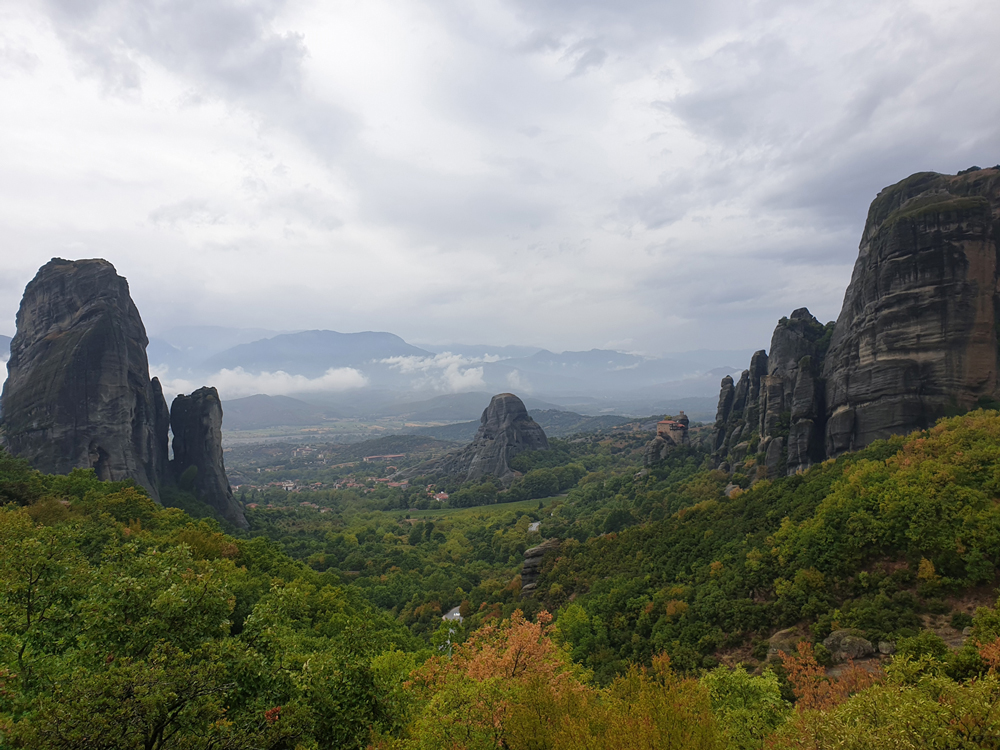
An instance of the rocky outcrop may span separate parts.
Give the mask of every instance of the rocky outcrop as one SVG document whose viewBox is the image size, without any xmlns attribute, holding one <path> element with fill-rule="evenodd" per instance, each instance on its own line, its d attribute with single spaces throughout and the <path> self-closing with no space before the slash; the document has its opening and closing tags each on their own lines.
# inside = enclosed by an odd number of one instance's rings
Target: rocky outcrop
<svg viewBox="0 0 1000 750">
<path fill-rule="evenodd" d="M 25 290 L 17 317 L 2 404 L 4 437 L 10 451 L 45 473 L 67 473 L 75 468 L 93 468 L 100 479 L 116 481 L 132 478 L 157 500 L 159 487 L 166 475 L 169 416 L 158 380 L 150 380 L 146 355 L 147 335 L 125 281 L 106 260 L 52 260 L 41 268 Z"/>
<path fill-rule="evenodd" d="M 560 543 L 558 539 L 548 539 L 538 546 L 527 549 L 524 553 L 524 560 L 521 573 L 521 594 L 523 598 L 531 598 L 535 593 L 545 553 L 558 548 Z"/>
<path fill-rule="evenodd" d="M 233 495 L 224 467 L 221 433 L 223 414 L 220 397 L 215 387 L 203 387 L 188 395 L 179 394 L 173 401 L 170 412 L 170 424 L 173 435 L 172 447 L 174 456 L 171 466 L 175 477 L 182 488 L 191 491 L 200 500 L 213 508 L 224 519 L 241 528 L 249 528 L 243 512 Z"/>
<path fill-rule="evenodd" d="M 689 443 L 688 437 L 690 421 L 682 410 L 675 419 L 668 417 L 657 423 L 657 434 L 646 446 L 644 453 L 644 465 L 649 467 L 665 459 L 670 452 L 679 447 Z"/>
<path fill-rule="evenodd" d="M 873 656 L 877 651 L 871 642 L 864 638 L 860 632 L 848 629 L 834 630 L 823 642 L 824 647 L 830 652 L 832 660 L 835 664 L 854 660 L 863 659 Z"/>
<path fill-rule="evenodd" d="M 195 494 L 235 525 L 246 528 L 247 524 L 226 479 L 221 446 L 222 408 L 215 388 L 203 388 L 188 396 L 179 396 L 169 411 L 158 379 L 149 377 L 146 349 L 148 341 L 140 315 L 129 294 L 128 284 L 107 261 L 99 259 L 72 261 L 52 259 L 27 286 L 17 316 L 8 369 L 9 375 L 2 394 L 3 436 L 8 449 L 45 473 L 67 473 L 76 468 L 93 468 L 100 479 L 115 481 L 133 479 L 159 503 L 161 487 L 188 473 Z M 175 462 L 168 464 L 168 435 L 172 426 Z"/>
<path fill-rule="evenodd" d="M 508 485 L 518 476 L 509 463 L 519 453 L 530 450 L 548 450 L 548 443 L 544 431 L 529 415 L 521 399 L 509 392 L 495 395 L 482 415 L 478 432 L 472 443 L 456 453 L 452 453 L 430 466 L 417 467 L 423 473 L 442 473 L 461 476 L 467 481 L 489 476 L 497 476 L 504 485 Z"/>
<path fill-rule="evenodd" d="M 831 324 L 824 326 L 803 307 L 779 321 L 772 337 L 770 352 L 758 351 L 752 357 L 749 369 L 743 372 L 737 385 L 728 377 L 722 381 L 715 431 L 715 455 L 718 462 L 731 471 L 748 470 L 758 479 L 762 473 L 772 477 L 806 468 L 823 457 L 823 390 L 819 372 L 830 336 Z"/>
<path fill-rule="evenodd" d="M 716 463 L 725 470 L 749 472 L 752 479 L 795 473 L 823 459 L 866 446 L 874 440 L 931 426 L 937 418 L 982 404 L 996 407 L 1000 393 L 1000 268 L 1000 168 L 968 171 L 956 176 L 922 172 L 880 192 L 870 209 L 852 279 L 836 324 L 821 325 L 804 307 L 777 324 L 768 354 L 758 352 L 738 383 L 727 377 L 722 382 L 713 444 Z"/>
<path fill-rule="evenodd" d="M 827 393 L 826 453 L 831 456 L 865 446 L 874 440 L 927 427 L 944 414 L 971 408 L 981 401 L 994 402 L 998 396 L 998 323 L 1000 319 L 998 257 L 1000 250 L 1000 169 L 970 171 L 957 176 L 921 172 L 881 192 L 871 205 L 852 277 L 824 367 Z"/>
</svg>

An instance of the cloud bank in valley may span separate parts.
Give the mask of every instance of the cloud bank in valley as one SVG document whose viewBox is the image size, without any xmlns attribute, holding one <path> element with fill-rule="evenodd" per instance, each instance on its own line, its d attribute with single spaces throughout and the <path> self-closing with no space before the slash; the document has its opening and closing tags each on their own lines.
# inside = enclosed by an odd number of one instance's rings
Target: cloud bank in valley
<svg viewBox="0 0 1000 750">
<path fill-rule="evenodd" d="M 0 7 L 0 97 L 19 104 L 0 121 L 0 219 L 5 267 L 0 277 L 0 333 L 10 333 L 22 287 L 49 257 L 107 257 L 126 276 L 149 329 L 204 323 L 286 329 L 390 330 L 410 340 L 514 342 L 576 351 L 627 338 L 634 349 L 655 354 L 701 347 L 765 346 L 776 319 L 805 304 L 824 321 L 838 314 L 868 205 L 879 189 L 919 170 L 949 171 L 1000 162 L 1000 98 L 993 95 L 1000 72 L 994 41 L 1000 31 L 1000 6 L 992 0 L 852 0 L 830 3 L 657 0 L 449 3 L 433 0 L 332 4 L 309 0 L 203 0 L 197 3 L 46 0 Z M 456 367 L 456 386 L 475 381 L 475 368 Z"/>
<path fill-rule="evenodd" d="M 414 389 L 431 389 L 446 393 L 457 393 L 481 390 L 485 389 L 484 370 L 480 363 L 499 361 L 499 356 L 488 356 L 481 358 L 470 358 L 444 351 L 432 357 L 400 356 L 382 359 L 380 362 L 405 375 L 414 375 L 418 376 L 413 382 Z"/>
<path fill-rule="evenodd" d="M 152 366 L 150 373 L 152 377 L 158 377 L 168 402 L 179 393 L 189 393 L 205 385 L 216 386 L 223 401 L 262 393 L 270 395 L 288 395 L 327 392 L 341 392 L 365 387 L 368 383 L 367 377 L 355 368 L 330 368 L 321 377 L 311 378 L 300 375 L 292 375 L 282 371 L 254 373 L 246 372 L 243 368 L 223 369 L 211 375 L 194 379 L 172 376 L 168 368 Z"/>
</svg>

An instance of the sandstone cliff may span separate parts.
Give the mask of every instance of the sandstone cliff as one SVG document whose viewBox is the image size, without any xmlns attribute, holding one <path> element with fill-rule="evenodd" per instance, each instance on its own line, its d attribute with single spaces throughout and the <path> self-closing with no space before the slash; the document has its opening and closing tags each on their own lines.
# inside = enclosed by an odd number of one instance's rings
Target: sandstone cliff
<svg viewBox="0 0 1000 750">
<path fill-rule="evenodd" d="M 54 259 L 42 267 L 27 286 L 17 316 L 2 404 L 5 440 L 11 453 L 28 459 L 35 468 L 48 473 L 66 473 L 75 468 L 93 468 L 101 479 L 114 481 L 132 478 L 158 500 L 158 488 L 166 473 L 168 413 L 158 380 L 149 378 L 145 349 L 148 342 L 143 324 L 129 293 L 128 283 L 104 260 L 69 261 Z"/>
<path fill-rule="evenodd" d="M 447 456 L 435 463 L 431 470 L 442 473 L 463 476 L 467 481 L 491 475 L 499 478 L 503 484 L 509 485 L 516 476 L 509 462 L 519 453 L 529 450 L 548 450 L 548 443 L 544 431 L 529 415 L 521 399 L 509 392 L 494 396 L 482 415 L 479 429 L 473 441 L 463 449 Z"/>
<path fill-rule="evenodd" d="M 978 403 L 996 405 L 1000 393 L 998 331 L 1000 327 L 1000 168 L 968 171 L 956 176 L 922 172 L 882 191 L 871 205 L 853 274 L 837 324 L 822 325 L 803 308 L 777 324 L 768 354 L 758 351 L 737 385 L 728 377 L 722 381 L 714 441 L 715 459 L 723 468 L 748 474 L 750 479 L 797 472 L 827 457 L 866 446 L 874 440 L 926 427 L 940 416 L 974 407 Z"/>
<path fill-rule="evenodd" d="M 213 387 L 203 387 L 188 395 L 179 395 L 174 399 L 170 412 L 170 424 L 173 435 L 172 445 L 174 458 L 171 464 L 173 472 L 183 489 L 189 489 L 201 500 L 217 511 L 219 515 L 240 528 L 249 528 L 243 512 L 233 495 L 224 467 L 221 434 L 223 411 L 217 390 Z"/>
<path fill-rule="evenodd" d="M 873 440 L 926 427 L 946 412 L 971 408 L 979 401 L 998 398 L 998 322 L 1000 318 L 998 260 L 1000 249 L 1000 169 L 971 171 L 957 176 L 921 172 L 881 192 L 871 206 L 854 269 L 823 371 L 827 384 L 826 452 L 829 456 L 865 446 Z"/>
</svg>

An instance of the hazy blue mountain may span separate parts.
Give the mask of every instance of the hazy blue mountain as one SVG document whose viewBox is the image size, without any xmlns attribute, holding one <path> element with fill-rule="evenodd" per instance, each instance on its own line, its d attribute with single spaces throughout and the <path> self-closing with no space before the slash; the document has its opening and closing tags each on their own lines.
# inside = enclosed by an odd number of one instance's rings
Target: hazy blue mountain
<svg viewBox="0 0 1000 750">
<path fill-rule="evenodd" d="M 488 392 L 467 392 L 469 393 L 445 394 L 416 402 L 395 404 L 386 407 L 380 412 L 380 416 L 392 416 L 415 422 L 423 422 L 473 420 L 477 422 L 495 394 Z M 559 408 L 554 405 L 528 396 L 522 396 L 523 401 L 528 408 Z"/>
<path fill-rule="evenodd" d="M 559 353 L 535 347 L 451 344 L 417 347 L 387 332 L 344 333 L 316 330 L 291 333 L 209 326 L 177 327 L 151 337 L 148 352 L 151 368 L 168 367 L 168 377 L 210 380 L 219 370 L 241 368 L 249 373 L 282 371 L 312 378 L 321 376 L 332 367 L 352 367 L 365 374 L 367 386 L 340 393 L 331 392 L 283 393 L 351 417 L 400 417 L 414 421 L 462 421 L 476 419 L 493 394 L 512 390 L 528 403 L 532 396 L 540 403 L 528 404 L 529 408 L 557 408 L 591 415 L 668 413 L 680 399 L 709 399 L 694 406 L 702 422 L 712 416 L 722 375 L 740 372 L 729 363 L 747 361 L 753 352 L 741 350 L 680 352 L 661 358 L 603 349 Z M 479 407 L 475 393 L 455 393 L 440 398 L 442 391 L 467 387 L 470 380 L 486 402 Z M 435 354 L 447 351 L 467 359 L 456 368 L 454 362 L 433 359 Z"/>
<path fill-rule="evenodd" d="M 286 396 L 272 396 L 258 394 L 253 396 L 223 401 L 223 429 L 228 430 L 246 430 L 280 426 L 305 426 L 318 424 L 335 415 L 325 408 Z"/>
<path fill-rule="evenodd" d="M 150 365 L 154 367 L 165 365 L 174 370 L 203 371 L 203 363 L 209 358 L 232 347 L 276 336 L 285 332 L 259 328 L 238 328 L 218 326 L 180 326 L 150 334 L 147 355 Z"/>
<path fill-rule="evenodd" d="M 500 346 L 480 344 L 473 345 L 454 343 L 438 345 L 429 345 L 420 343 L 419 346 L 435 353 L 450 353 L 473 359 L 479 359 L 498 356 L 504 359 L 529 357 L 542 350 L 538 347 L 512 345 Z"/>
<path fill-rule="evenodd" d="M 209 358 L 203 364 L 208 372 L 240 367 L 250 372 L 274 372 L 280 370 L 291 374 L 318 377 L 331 368 L 354 367 L 361 369 L 388 358 L 404 356 L 428 357 L 432 353 L 409 344 L 394 334 L 383 332 L 342 333 L 325 330 L 312 330 L 278 336 L 235 346 Z"/>
<path fill-rule="evenodd" d="M 5 361 L 9 358 L 11 337 L 3 335 L 0 335 L 0 360 Z"/>
<path fill-rule="evenodd" d="M 593 432 L 607 430 L 631 420 L 627 417 L 617 416 L 588 416 L 556 409 L 531 409 L 528 414 L 542 427 L 548 437 L 557 438 L 585 432 Z M 427 436 L 462 443 L 468 443 L 473 439 L 480 425 L 479 419 L 447 425 L 420 427 L 407 429 L 408 433 Z"/>
</svg>

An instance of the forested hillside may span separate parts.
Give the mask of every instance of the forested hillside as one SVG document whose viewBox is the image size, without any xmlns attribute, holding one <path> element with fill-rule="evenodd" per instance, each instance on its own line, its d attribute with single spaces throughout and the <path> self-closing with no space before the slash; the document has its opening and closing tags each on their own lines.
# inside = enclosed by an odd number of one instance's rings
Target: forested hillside
<svg viewBox="0 0 1000 750">
<path fill-rule="evenodd" d="M 1000 414 L 981 410 L 831 461 L 796 476 L 736 488 L 694 448 L 679 449 L 650 471 L 639 471 L 640 438 L 554 443 L 554 450 L 517 457 L 524 479 L 509 490 L 457 486 L 438 507 L 418 511 L 412 504 L 423 489 L 376 485 L 312 492 L 263 491 L 248 514 L 252 531 L 227 534 L 215 522 L 158 506 L 134 485 L 99 482 L 90 471 L 47 477 L 3 453 L 0 471 L 0 746 L 27 748 L 492 748 L 997 747 L 1000 734 L 1000 614 L 994 606 L 1000 531 Z M 545 556 L 535 598 L 521 597 L 519 571 L 524 550 L 549 537 L 561 542 Z M 893 647 L 850 666 L 822 644 L 832 632 Z M 461 493 L 486 499 L 462 508 Z M 441 621 L 456 606 L 465 621 Z M 537 494 L 524 489 L 533 475 Z"/>
</svg>

